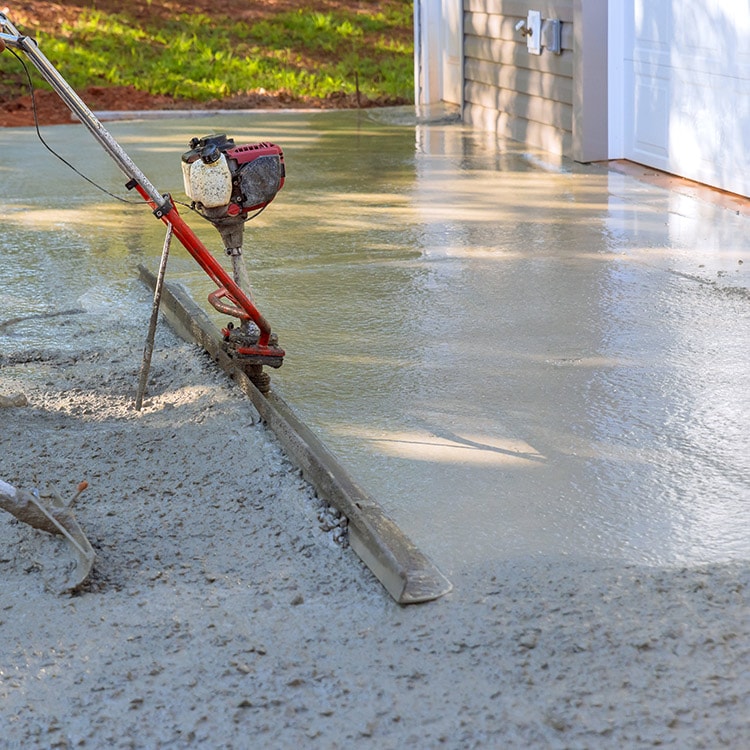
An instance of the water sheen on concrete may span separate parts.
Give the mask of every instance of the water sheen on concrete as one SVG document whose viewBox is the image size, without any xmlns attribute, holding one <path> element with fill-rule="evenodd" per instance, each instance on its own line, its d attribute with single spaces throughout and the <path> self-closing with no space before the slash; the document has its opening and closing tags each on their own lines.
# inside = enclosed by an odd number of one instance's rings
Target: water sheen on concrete
<svg viewBox="0 0 750 750">
<path fill-rule="evenodd" d="M 746 559 L 750 551 L 750 247 L 746 216 L 603 169 L 574 165 L 450 124 L 416 125 L 408 109 L 388 111 L 241 115 L 113 124 L 108 126 L 156 186 L 182 198 L 179 156 L 192 136 L 225 131 L 239 142 L 273 140 L 285 148 L 288 179 L 276 201 L 247 230 L 246 253 L 257 300 L 289 354 L 273 381 L 365 488 L 446 574 L 484 559 L 507 560 L 531 553 L 573 555 L 666 565 Z M 163 230 L 147 209 L 117 204 L 88 186 L 39 146 L 31 129 L 0 131 L 0 191 L 5 209 L 2 251 L 0 319 L 72 309 L 149 304 L 135 277 L 138 262 L 157 263 Z M 49 140 L 108 189 L 124 195 L 121 176 L 80 126 L 47 130 Z M 0 354 L 26 346 L 65 346 L 65 316 L 28 320 L 0 330 Z M 174 251 L 167 276 L 184 281 L 200 301 L 213 288 L 185 253 Z M 218 234 L 196 217 L 188 220 L 218 252 Z"/>
</svg>

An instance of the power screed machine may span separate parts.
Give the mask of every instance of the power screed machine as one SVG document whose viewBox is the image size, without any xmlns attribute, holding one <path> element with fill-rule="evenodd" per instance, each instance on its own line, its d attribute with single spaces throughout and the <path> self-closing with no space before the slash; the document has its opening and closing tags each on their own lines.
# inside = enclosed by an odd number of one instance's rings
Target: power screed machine
<svg viewBox="0 0 750 750">
<path fill-rule="evenodd" d="M 246 221 L 269 204 L 284 184 L 285 167 L 282 149 L 271 142 L 238 145 L 224 134 L 192 139 L 187 152 L 182 155 L 182 169 L 185 193 L 192 202 L 190 207 L 215 226 L 221 235 L 227 255 L 232 258 L 232 275 L 227 272 L 180 216 L 171 195 L 160 193 L 41 51 L 34 39 L 20 33 L 4 13 L 0 13 L 0 52 L 5 47 L 23 52 L 71 111 L 90 132 L 127 178 L 126 187 L 137 192 L 150 206 L 155 216 L 167 225 L 168 237 L 175 236 L 217 286 L 217 290 L 208 296 L 210 304 L 218 311 L 239 320 L 239 327 L 230 322 L 223 331 L 225 349 L 235 362 L 262 391 L 268 391 L 269 379 L 262 366 L 277 368 L 282 365 L 284 354 L 269 324 L 254 304 L 242 255 L 243 234 Z"/>
</svg>

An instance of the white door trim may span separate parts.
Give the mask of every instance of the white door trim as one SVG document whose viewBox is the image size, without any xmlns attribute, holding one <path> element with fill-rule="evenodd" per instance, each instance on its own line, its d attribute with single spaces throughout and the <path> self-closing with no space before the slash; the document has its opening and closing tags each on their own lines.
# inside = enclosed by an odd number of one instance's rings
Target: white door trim
<svg viewBox="0 0 750 750">
<path fill-rule="evenodd" d="M 618 159 L 623 158 L 625 151 L 625 98 L 628 94 L 625 90 L 624 65 L 626 37 L 626 10 L 627 0 L 608 0 L 608 145 L 608 154 L 610 159 Z"/>
<path fill-rule="evenodd" d="M 418 108 L 431 106 L 446 101 L 463 106 L 463 8 L 461 0 L 415 0 L 414 7 L 415 79 L 415 102 Z"/>
<path fill-rule="evenodd" d="M 462 0 L 441 0 L 441 86 L 441 100 L 463 108 L 464 99 L 463 4 Z"/>
</svg>

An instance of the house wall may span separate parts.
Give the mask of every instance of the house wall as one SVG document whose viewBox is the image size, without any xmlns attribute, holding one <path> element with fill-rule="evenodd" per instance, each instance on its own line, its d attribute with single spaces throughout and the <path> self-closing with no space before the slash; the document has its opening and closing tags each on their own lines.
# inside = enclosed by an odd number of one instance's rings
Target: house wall
<svg viewBox="0 0 750 750">
<path fill-rule="evenodd" d="M 475 127 L 583 161 L 607 158 L 607 3 L 603 0 L 463 0 L 464 54 L 464 120 Z M 562 55 L 555 55 L 544 48 L 541 55 L 529 54 L 525 38 L 514 28 L 519 21 L 525 20 L 530 9 L 541 11 L 543 20 L 556 18 L 562 21 Z M 543 22 L 542 37 L 544 41 L 549 27 Z"/>
</svg>

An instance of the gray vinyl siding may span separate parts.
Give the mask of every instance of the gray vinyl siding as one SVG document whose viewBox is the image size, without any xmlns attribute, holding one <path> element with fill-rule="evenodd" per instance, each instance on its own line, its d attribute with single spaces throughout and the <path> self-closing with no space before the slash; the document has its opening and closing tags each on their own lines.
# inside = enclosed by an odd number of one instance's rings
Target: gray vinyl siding
<svg viewBox="0 0 750 750">
<path fill-rule="evenodd" d="M 473 126 L 559 154 L 573 155 L 575 151 L 573 133 L 575 91 L 574 28 L 574 0 L 463 0 L 464 22 L 464 120 Z M 526 18 L 529 9 L 541 10 L 543 19 L 557 18 L 562 21 L 562 55 L 555 55 L 544 49 L 541 56 L 528 54 L 525 38 L 514 28 L 517 22 Z M 543 27 L 543 39 L 547 30 Z"/>
</svg>

